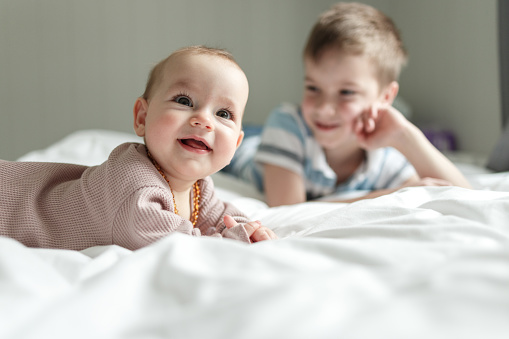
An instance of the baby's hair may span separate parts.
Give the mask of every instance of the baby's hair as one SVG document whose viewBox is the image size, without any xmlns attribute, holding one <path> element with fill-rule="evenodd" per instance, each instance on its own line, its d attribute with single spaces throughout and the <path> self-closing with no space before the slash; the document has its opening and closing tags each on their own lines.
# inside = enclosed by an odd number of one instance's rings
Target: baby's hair
<svg viewBox="0 0 509 339">
<path fill-rule="evenodd" d="M 380 11 L 370 6 L 358 3 L 337 3 L 321 15 L 311 31 L 304 49 L 304 58 L 308 57 L 317 62 L 325 50 L 332 48 L 351 54 L 368 56 L 376 66 L 378 73 L 378 78 L 382 86 L 398 80 L 401 70 L 407 61 L 407 53 L 404 47 L 398 30 L 392 20 Z"/>
<path fill-rule="evenodd" d="M 195 45 L 181 48 L 173 52 L 171 55 L 164 59 L 154 66 L 149 75 L 146 86 L 145 91 L 142 96 L 146 100 L 148 101 L 152 94 L 153 88 L 157 86 L 161 81 L 164 74 L 164 69 L 169 61 L 175 57 L 184 54 L 197 55 L 202 54 L 220 57 L 231 62 L 235 65 L 240 69 L 241 69 L 231 53 L 224 49 L 214 48 L 201 45 Z"/>
</svg>

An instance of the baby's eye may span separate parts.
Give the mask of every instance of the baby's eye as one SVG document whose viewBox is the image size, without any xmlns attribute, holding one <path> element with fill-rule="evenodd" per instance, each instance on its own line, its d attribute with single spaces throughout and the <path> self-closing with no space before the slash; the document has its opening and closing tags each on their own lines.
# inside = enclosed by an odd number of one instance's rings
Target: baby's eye
<svg viewBox="0 0 509 339">
<path fill-rule="evenodd" d="M 216 116 L 226 119 L 230 120 L 233 119 L 233 115 L 230 111 L 226 110 L 222 109 L 224 110 L 218 110 L 220 111 L 216 112 Z"/>
<path fill-rule="evenodd" d="M 189 97 L 182 95 L 178 95 L 180 96 L 177 96 L 173 99 L 176 103 L 187 106 L 192 107 L 193 107 L 193 105 Z"/>
</svg>

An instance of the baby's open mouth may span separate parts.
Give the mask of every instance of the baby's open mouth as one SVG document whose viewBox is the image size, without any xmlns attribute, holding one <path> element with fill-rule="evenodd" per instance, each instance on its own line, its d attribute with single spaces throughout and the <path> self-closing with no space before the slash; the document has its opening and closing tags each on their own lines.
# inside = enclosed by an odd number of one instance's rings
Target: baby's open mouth
<svg viewBox="0 0 509 339">
<path fill-rule="evenodd" d="M 203 142 L 199 140 L 193 139 L 180 139 L 180 142 L 185 145 L 192 148 L 202 150 L 211 150 L 211 148 L 209 147 Z"/>
</svg>

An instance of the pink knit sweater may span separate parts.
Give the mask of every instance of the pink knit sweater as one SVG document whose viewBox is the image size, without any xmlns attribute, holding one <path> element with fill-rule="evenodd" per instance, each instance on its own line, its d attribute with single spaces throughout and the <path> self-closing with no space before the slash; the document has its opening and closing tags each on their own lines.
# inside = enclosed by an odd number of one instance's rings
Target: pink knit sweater
<svg viewBox="0 0 509 339">
<path fill-rule="evenodd" d="M 147 157 L 145 145 L 126 143 L 113 150 L 107 161 L 98 166 L 90 167 L 70 164 L 54 163 L 0 161 L 0 236 L 11 237 L 30 247 L 55 248 L 79 250 L 98 245 L 114 244 L 133 250 L 143 247 L 173 232 L 180 232 L 196 236 L 207 235 L 231 238 L 249 242 L 249 238 L 242 224 L 226 230 L 223 220 L 225 214 L 231 215 L 240 223 L 247 222 L 245 216 L 230 204 L 222 202 L 215 196 L 213 183 L 210 177 L 199 181 L 201 193 L 199 218 L 195 229 L 190 221 L 175 214 L 172 195 L 168 185 Z"/>
</svg>

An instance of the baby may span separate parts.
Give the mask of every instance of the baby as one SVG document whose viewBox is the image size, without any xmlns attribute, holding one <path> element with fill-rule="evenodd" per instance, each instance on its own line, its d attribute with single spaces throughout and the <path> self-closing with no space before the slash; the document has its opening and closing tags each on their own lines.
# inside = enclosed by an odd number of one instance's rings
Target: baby
<svg viewBox="0 0 509 339">
<path fill-rule="evenodd" d="M 231 205 L 220 201 L 215 195 L 211 176 L 229 163 L 243 138 L 241 123 L 249 92 L 247 78 L 229 52 L 197 45 L 178 50 L 155 66 L 150 74 L 144 94 L 134 104 L 134 128 L 137 135 L 144 137 L 145 144 L 128 143 L 118 146 L 102 165 L 91 167 L 72 164 L 0 161 L 0 235 L 13 238 L 30 247 L 56 248 L 80 250 L 93 246 L 114 244 L 133 250 L 143 247 L 173 232 L 180 232 L 196 236 L 203 235 L 235 239 L 247 242 L 254 242 L 276 238 L 275 234 L 257 221 L 249 222 L 243 214 Z"/>
</svg>

